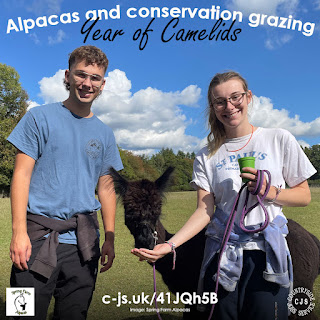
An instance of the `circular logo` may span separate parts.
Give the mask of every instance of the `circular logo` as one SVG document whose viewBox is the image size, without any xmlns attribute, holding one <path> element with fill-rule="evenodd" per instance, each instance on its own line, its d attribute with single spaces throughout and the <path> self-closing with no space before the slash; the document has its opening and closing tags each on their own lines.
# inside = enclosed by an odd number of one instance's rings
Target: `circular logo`
<svg viewBox="0 0 320 320">
<path fill-rule="evenodd" d="M 86 146 L 86 153 L 92 158 L 96 159 L 100 154 L 102 150 L 102 145 L 100 141 L 96 139 L 92 139 L 90 140 L 89 140 Z"/>
<path fill-rule="evenodd" d="M 313 293 L 309 289 L 302 287 L 298 287 L 293 290 L 290 293 L 288 297 L 288 308 L 292 314 L 296 314 L 301 317 L 311 313 L 315 306 L 315 302 L 314 304 L 315 299 Z"/>
</svg>

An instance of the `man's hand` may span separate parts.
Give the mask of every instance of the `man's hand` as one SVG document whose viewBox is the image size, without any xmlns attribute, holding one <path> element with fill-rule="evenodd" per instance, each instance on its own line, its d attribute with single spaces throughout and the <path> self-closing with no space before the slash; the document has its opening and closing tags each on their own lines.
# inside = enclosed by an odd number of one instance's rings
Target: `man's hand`
<svg viewBox="0 0 320 320">
<path fill-rule="evenodd" d="M 10 246 L 10 257 L 13 263 L 19 270 L 23 271 L 28 269 L 28 267 L 27 263 L 29 260 L 31 255 L 32 247 L 29 236 L 26 232 L 20 232 L 18 233 L 13 233 Z"/>
<path fill-rule="evenodd" d="M 105 242 L 103 244 L 101 250 L 101 265 L 104 266 L 100 269 L 100 273 L 104 272 L 111 268 L 113 261 L 115 257 L 114 244 L 114 235 L 112 232 L 112 235 L 107 235 L 106 238 Z M 106 256 L 108 257 L 107 262 L 106 261 Z"/>
</svg>

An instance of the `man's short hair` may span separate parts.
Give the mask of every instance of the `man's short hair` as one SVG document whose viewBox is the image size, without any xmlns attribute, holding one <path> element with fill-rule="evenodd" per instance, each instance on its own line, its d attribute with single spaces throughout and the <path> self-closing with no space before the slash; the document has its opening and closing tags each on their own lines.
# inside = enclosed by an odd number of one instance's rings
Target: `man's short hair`
<svg viewBox="0 0 320 320">
<path fill-rule="evenodd" d="M 76 63 L 83 61 L 88 65 L 92 65 L 95 64 L 99 67 L 103 67 L 104 68 L 104 72 L 106 72 L 108 65 L 108 60 L 104 52 L 100 49 L 94 46 L 90 45 L 86 45 L 76 48 L 69 56 L 69 70 L 71 70 L 72 66 Z M 71 89 L 70 88 L 70 85 L 64 79 L 64 83 L 67 90 Z"/>
</svg>

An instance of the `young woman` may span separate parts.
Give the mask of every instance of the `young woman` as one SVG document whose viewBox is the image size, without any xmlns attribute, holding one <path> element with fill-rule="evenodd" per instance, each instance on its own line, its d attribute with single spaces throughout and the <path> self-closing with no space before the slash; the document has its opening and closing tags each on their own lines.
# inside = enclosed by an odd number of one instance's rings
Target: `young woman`
<svg viewBox="0 0 320 320">
<path fill-rule="evenodd" d="M 270 320 L 283 320 L 288 318 L 287 298 L 292 281 L 292 268 L 290 256 L 285 239 L 287 233 L 286 220 L 281 206 L 307 206 L 311 200 L 310 191 L 306 180 L 316 172 L 294 137 L 286 130 L 276 129 L 257 128 L 250 124 L 248 118 L 248 106 L 252 101 L 253 97 L 245 79 L 238 73 L 232 71 L 215 75 L 208 88 L 208 115 L 210 130 L 207 146 L 198 153 L 194 162 L 193 184 L 197 190 L 197 208 L 183 227 L 167 243 L 158 245 L 153 250 L 141 249 L 133 249 L 132 253 L 144 260 L 153 262 L 172 251 L 172 246 L 178 247 L 208 225 L 206 233 L 207 237 L 205 253 L 199 280 L 199 292 L 214 292 L 219 252 L 226 224 L 238 193 L 243 183 L 242 178 L 248 179 L 247 188 L 252 192 L 257 186 L 258 169 L 271 172 L 271 188 L 266 188 L 269 178 L 264 175 L 259 193 L 260 197 L 265 196 L 264 205 L 268 213 L 270 224 L 263 232 L 247 233 L 240 228 L 240 214 L 237 215 L 231 235 L 221 259 L 220 265 L 218 299 L 213 315 L 213 319 L 230 320 L 249 319 Z M 245 228 L 259 228 L 265 220 L 264 211 L 260 205 L 249 212 L 244 221 Z M 255 157 L 255 168 L 243 168 L 244 174 L 239 171 L 238 159 L 247 156 Z M 241 212 L 245 202 L 245 192 L 240 197 L 237 212 Z M 249 195 L 247 207 L 252 206 L 256 201 L 256 197 Z"/>
</svg>

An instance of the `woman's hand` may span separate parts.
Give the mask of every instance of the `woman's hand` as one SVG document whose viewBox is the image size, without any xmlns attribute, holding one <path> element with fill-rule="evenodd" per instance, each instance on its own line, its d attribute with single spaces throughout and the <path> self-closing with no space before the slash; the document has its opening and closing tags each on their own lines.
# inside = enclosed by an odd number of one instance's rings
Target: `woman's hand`
<svg viewBox="0 0 320 320">
<path fill-rule="evenodd" d="M 249 191 L 252 192 L 256 189 L 257 183 L 257 169 L 249 167 L 245 167 L 241 170 L 244 171 L 244 172 L 240 174 L 240 175 L 241 178 L 245 178 L 252 181 L 248 181 L 247 186 Z M 258 195 L 261 197 L 263 196 L 266 190 L 267 184 L 267 180 L 265 174 L 263 174 L 263 183 L 261 187 L 260 191 Z M 270 193 L 272 193 L 274 188 L 271 188 L 268 193 L 266 199 L 268 200 L 273 199 L 272 194 L 270 198 Z"/>
<path fill-rule="evenodd" d="M 142 248 L 141 249 L 135 248 L 131 250 L 131 253 L 139 257 L 139 261 L 143 261 L 145 260 L 153 263 L 167 254 L 171 252 L 171 246 L 167 243 L 163 243 L 155 246 L 153 250 L 150 250 Z"/>
<path fill-rule="evenodd" d="M 277 192 L 277 188 L 275 186 L 271 186 L 268 193 L 265 198 L 265 200 L 274 202 L 279 205 L 283 206 L 294 207 L 302 207 L 306 206 L 310 203 L 311 199 L 311 195 L 307 180 L 305 180 L 298 184 L 289 188 L 281 189 L 281 193 Z M 241 170 L 248 172 L 249 173 L 241 173 L 240 176 L 249 180 L 250 180 L 247 185 L 250 192 L 254 191 L 256 187 L 257 181 L 256 182 L 257 169 L 246 167 Z M 267 180 L 265 174 L 263 176 L 263 183 L 259 195 L 260 197 L 264 195 L 266 188 Z M 276 198 L 276 201 L 273 200 Z"/>
</svg>

